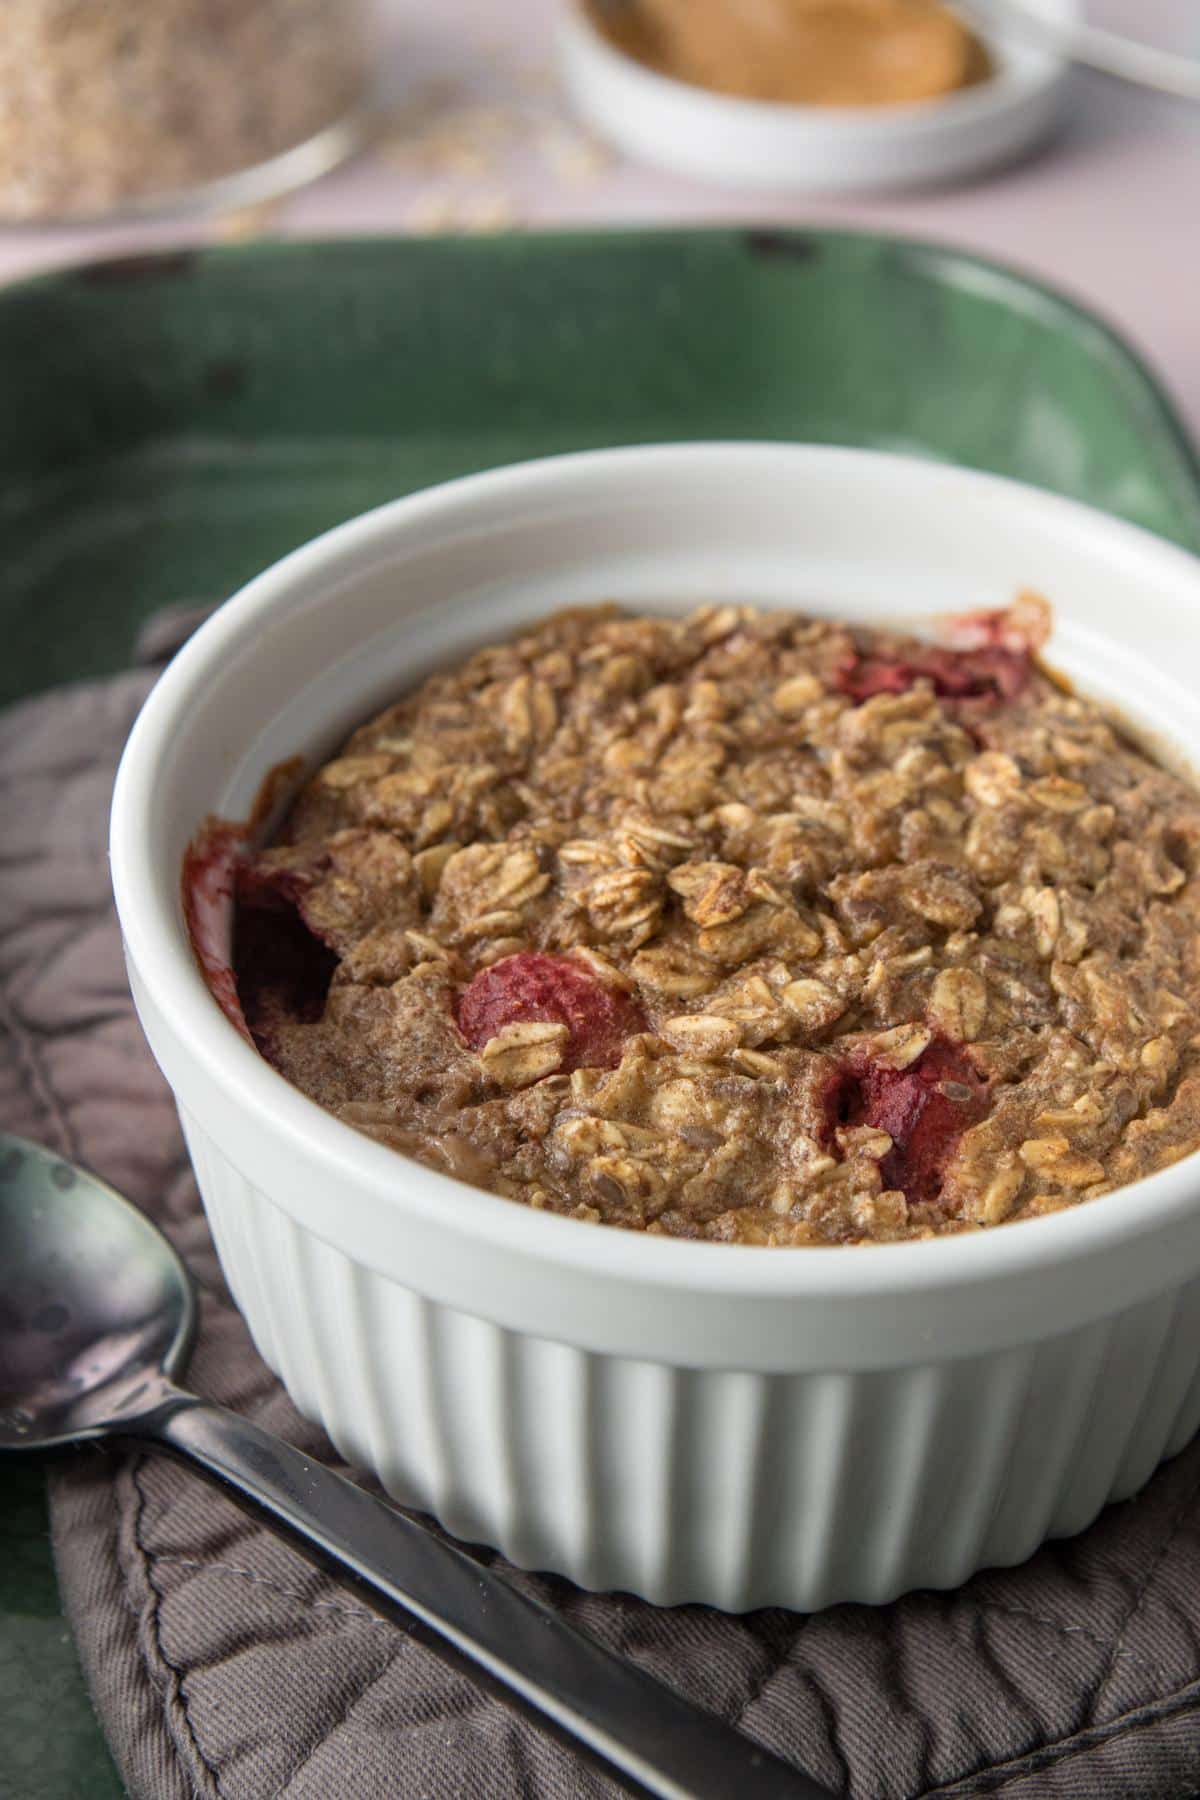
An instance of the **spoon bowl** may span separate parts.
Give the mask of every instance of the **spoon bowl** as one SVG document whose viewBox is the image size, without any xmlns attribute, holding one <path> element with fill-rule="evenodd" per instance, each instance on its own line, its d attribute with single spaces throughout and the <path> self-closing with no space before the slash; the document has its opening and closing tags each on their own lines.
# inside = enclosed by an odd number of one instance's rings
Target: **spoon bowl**
<svg viewBox="0 0 1200 1800">
<path fill-rule="evenodd" d="M 152 1223 L 107 1185 L 39 1147 L 0 1131 L 0 1454 L 34 1454 L 107 1439 L 166 1450 L 197 1467 L 237 1501 L 264 1514 L 313 1560 L 355 1584 L 366 1603 L 439 1651 L 640 1792 L 672 1800 L 714 1800 L 736 1791 L 742 1800 L 830 1800 L 825 1789 L 564 1623 L 560 1617 L 439 1536 L 249 1420 L 176 1385 L 196 1333 L 195 1289 L 182 1261 Z"/>
<path fill-rule="evenodd" d="M 172 1377 L 184 1369 L 196 1329 L 195 1289 L 187 1270 L 160 1231 L 115 1191 L 40 1147 L 5 1136 L 0 1139 L 0 1449 L 48 1451 L 103 1436 L 162 1403 Z"/>
</svg>

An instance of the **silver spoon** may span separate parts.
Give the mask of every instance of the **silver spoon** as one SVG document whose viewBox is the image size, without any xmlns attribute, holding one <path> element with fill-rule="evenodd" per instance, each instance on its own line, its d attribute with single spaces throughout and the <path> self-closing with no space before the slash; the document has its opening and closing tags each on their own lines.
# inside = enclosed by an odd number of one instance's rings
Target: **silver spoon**
<svg viewBox="0 0 1200 1800">
<path fill-rule="evenodd" d="M 1009 27 L 1034 43 L 1042 43 L 1067 60 L 1143 90 L 1178 99 L 1200 103 L 1200 60 L 1184 52 L 1167 49 L 1081 20 L 1060 17 L 1029 0 L 966 0 L 965 9 L 983 30 Z"/>
<path fill-rule="evenodd" d="M 264 1513 L 316 1562 L 355 1583 L 366 1603 L 420 1636 L 642 1792 L 677 1800 L 831 1800 L 828 1791 L 569 1626 L 550 1610 L 411 1519 L 242 1417 L 175 1385 L 195 1338 L 196 1304 L 192 1279 L 168 1242 L 139 1211 L 98 1180 L 35 1145 L 0 1131 L 0 1453 L 38 1454 L 108 1439 L 165 1449 L 197 1466 L 238 1500 Z"/>
</svg>

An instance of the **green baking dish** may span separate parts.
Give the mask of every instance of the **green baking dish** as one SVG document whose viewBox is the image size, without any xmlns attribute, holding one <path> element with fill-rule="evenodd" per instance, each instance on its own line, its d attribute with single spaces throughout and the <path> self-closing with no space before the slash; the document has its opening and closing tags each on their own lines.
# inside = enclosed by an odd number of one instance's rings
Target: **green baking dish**
<svg viewBox="0 0 1200 1800">
<path fill-rule="evenodd" d="M 1142 364 L 1101 322 L 1063 298 L 998 267 L 950 250 L 871 237 L 818 232 L 721 230 L 271 244 L 165 254 L 59 272 L 0 293 L 0 624 L 9 652 L 0 668 L 0 699 L 124 664 L 138 620 L 163 603 L 220 597 L 290 547 L 362 509 L 434 481 L 523 457 L 619 443 L 730 437 L 797 439 L 898 448 L 1015 476 L 1102 506 L 1190 546 L 1200 548 L 1200 470 L 1169 405 Z"/>
</svg>

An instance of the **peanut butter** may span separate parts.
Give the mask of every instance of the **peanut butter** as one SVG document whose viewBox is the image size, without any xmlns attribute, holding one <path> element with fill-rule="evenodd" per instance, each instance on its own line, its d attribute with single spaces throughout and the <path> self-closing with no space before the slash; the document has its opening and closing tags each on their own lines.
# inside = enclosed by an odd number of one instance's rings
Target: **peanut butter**
<svg viewBox="0 0 1200 1800">
<path fill-rule="evenodd" d="M 725 94 L 775 102 L 832 106 L 878 106 L 926 101 L 980 81 L 992 72 L 986 49 L 963 22 L 936 0 L 623 0 L 585 0 L 594 22 L 620 49 L 663 74 Z"/>
</svg>

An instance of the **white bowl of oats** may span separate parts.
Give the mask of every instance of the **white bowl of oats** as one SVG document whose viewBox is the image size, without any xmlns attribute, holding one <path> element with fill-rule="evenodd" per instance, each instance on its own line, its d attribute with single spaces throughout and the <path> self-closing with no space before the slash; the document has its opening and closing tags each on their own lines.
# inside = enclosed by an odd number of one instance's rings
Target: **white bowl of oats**
<svg viewBox="0 0 1200 1800">
<path fill-rule="evenodd" d="M 1179 549 L 1077 505 L 994 478 L 883 454 L 800 446 L 705 445 L 596 452 L 500 470 L 398 501 L 300 548 L 220 609 L 167 670 L 132 733 L 114 796 L 111 860 L 132 985 L 147 1037 L 174 1090 L 224 1270 L 264 1357 L 348 1459 L 374 1468 L 390 1493 L 515 1561 L 666 1602 L 813 1607 L 959 1583 L 981 1566 L 1012 1564 L 1139 1488 L 1200 1424 L 1200 1228 L 1194 953 L 1200 805 L 1185 768 L 1200 757 L 1200 564 Z"/>
</svg>

